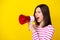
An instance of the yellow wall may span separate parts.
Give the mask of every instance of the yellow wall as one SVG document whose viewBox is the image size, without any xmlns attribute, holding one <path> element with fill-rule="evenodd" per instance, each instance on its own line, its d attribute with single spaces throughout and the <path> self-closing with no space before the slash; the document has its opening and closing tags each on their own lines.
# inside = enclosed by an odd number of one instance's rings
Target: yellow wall
<svg viewBox="0 0 60 40">
<path fill-rule="evenodd" d="M 59 26 L 60 22 L 60 6 L 59 2 L 60 2 L 59 0 L 0 0 L 0 40 L 32 40 L 32 35 L 30 31 L 28 29 L 28 24 L 27 23 L 23 25 L 20 24 L 18 18 L 20 14 L 29 15 L 33 15 L 34 13 L 34 8 L 38 5 L 43 3 L 48 5 L 50 10 L 52 23 L 54 25 L 55 29 L 55 34 L 54 32 L 53 40 L 60 40 L 60 24 Z"/>
</svg>

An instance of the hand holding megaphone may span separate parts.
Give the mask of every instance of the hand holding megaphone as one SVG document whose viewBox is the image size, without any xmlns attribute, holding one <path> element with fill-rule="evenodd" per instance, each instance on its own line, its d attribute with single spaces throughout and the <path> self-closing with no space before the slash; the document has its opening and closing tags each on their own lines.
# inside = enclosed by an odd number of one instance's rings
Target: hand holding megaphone
<svg viewBox="0 0 60 40">
<path fill-rule="evenodd" d="M 21 25 L 22 25 L 28 22 L 33 22 L 35 20 L 34 16 L 30 16 L 20 15 L 19 17 L 19 21 Z"/>
</svg>

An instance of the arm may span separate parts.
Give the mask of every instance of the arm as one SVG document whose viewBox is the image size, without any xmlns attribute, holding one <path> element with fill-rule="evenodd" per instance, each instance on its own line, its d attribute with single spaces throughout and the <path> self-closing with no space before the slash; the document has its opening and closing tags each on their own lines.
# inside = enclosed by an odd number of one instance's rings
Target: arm
<svg viewBox="0 0 60 40">
<path fill-rule="evenodd" d="M 33 26 L 35 25 L 32 25 L 31 21 L 29 24 L 29 29 L 32 33 L 32 40 L 39 40 L 39 38 L 35 28 Z"/>
<path fill-rule="evenodd" d="M 35 33 L 32 33 L 32 40 L 39 40 L 39 36 L 38 36 L 37 32 L 33 32 Z"/>
</svg>

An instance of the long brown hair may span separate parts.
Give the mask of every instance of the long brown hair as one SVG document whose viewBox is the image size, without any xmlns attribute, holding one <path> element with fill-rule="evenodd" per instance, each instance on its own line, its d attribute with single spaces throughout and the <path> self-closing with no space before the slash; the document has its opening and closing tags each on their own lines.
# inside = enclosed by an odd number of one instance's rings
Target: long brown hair
<svg viewBox="0 0 60 40">
<path fill-rule="evenodd" d="M 44 21 L 44 26 L 42 27 L 44 27 L 50 24 L 52 25 L 51 22 L 49 9 L 47 5 L 45 4 L 41 4 L 37 6 L 34 11 L 34 17 L 35 17 L 35 13 L 37 8 L 40 7 L 43 15 Z M 35 20 L 36 25 L 40 25 L 39 24 L 35 18 Z"/>
</svg>

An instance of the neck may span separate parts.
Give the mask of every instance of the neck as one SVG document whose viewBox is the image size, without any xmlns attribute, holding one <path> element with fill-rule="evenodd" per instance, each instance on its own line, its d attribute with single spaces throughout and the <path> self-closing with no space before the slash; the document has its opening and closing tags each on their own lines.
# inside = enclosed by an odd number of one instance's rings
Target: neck
<svg viewBox="0 0 60 40">
<path fill-rule="evenodd" d="M 39 26 L 37 27 L 42 28 L 44 25 L 44 21 L 41 21 Z"/>
</svg>

